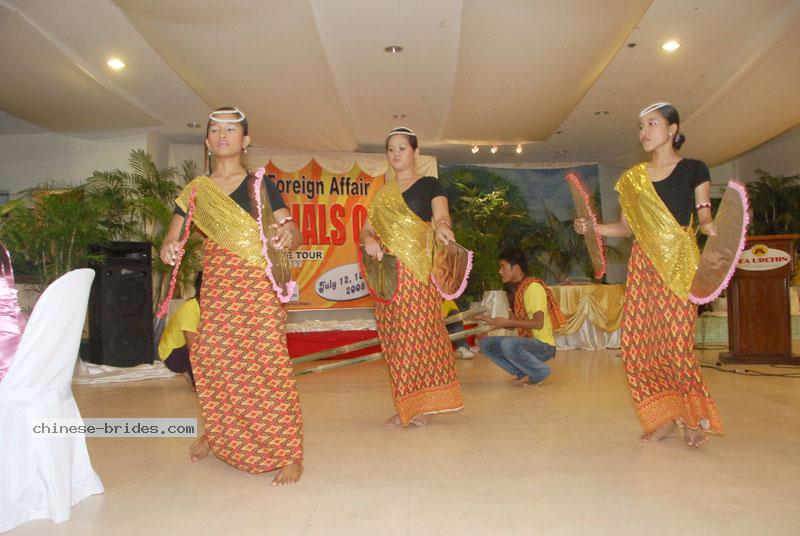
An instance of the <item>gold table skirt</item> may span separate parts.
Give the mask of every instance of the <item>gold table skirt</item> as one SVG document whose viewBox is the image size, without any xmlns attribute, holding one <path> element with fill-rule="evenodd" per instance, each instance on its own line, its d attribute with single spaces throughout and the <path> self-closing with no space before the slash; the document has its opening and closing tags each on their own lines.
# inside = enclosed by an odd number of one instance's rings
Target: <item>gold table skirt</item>
<svg viewBox="0 0 800 536">
<path fill-rule="evenodd" d="M 587 319 L 597 328 L 608 333 L 616 332 L 620 326 L 624 289 L 624 285 L 618 284 L 608 285 L 584 285 L 550 286 L 567 321 L 565 325 L 555 332 L 560 335 L 566 335 L 576 333 Z"/>
</svg>

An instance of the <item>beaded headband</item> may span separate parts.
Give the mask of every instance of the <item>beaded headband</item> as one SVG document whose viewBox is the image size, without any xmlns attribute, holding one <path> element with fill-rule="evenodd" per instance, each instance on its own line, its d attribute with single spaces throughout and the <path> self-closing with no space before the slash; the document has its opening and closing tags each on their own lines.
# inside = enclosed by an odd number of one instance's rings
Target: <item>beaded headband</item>
<svg viewBox="0 0 800 536">
<path fill-rule="evenodd" d="M 209 115 L 209 119 L 216 122 L 221 123 L 237 123 L 241 122 L 245 120 L 245 114 L 238 109 L 239 108 L 235 108 L 231 110 L 218 110 L 214 111 Z M 237 115 L 240 117 L 231 119 L 227 118 L 220 118 L 214 117 L 217 115 Z"/>
<path fill-rule="evenodd" d="M 410 136 L 417 137 L 416 133 L 408 127 L 396 127 L 387 134 L 387 139 L 396 134 L 402 134 Z"/>
<path fill-rule="evenodd" d="M 643 117 L 645 115 L 665 106 L 670 106 L 671 104 L 667 102 L 661 102 L 655 103 L 650 105 L 645 108 L 639 113 L 639 117 Z"/>
</svg>

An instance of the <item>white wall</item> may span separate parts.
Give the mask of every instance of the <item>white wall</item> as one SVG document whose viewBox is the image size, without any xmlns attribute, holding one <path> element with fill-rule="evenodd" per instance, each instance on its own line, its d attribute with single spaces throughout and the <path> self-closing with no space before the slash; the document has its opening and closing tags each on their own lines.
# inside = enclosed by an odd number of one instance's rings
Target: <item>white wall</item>
<svg viewBox="0 0 800 536">
<path fill-rule="evenodd" d="M 169 165 L 169 161 L 171 142 L 157 132 L 149 132 L 146 136 L 146 151 L 151 157 L 157 169 L 160 170 L 166 169 Z"/>
<path fill-rule="evenodd" d="M 185 144 L 173 143 L 170 147 L 168 165 L 175 168 L 180 169 L 184 160 L 193 160 L 198 166 L 198 171 L 202 172 L 203 167 L 204 147 L 202 143 L 194 144 Z"/>
<path fill-rule="evenodd" d="M 119 168 L 126 169 L 129 154 L 132 149 L 147 149 L 146 135 L 142 134 L 133 136 L 102 140 L 88 140 L 51 133 L 39 133 L 35 134 L 11 135 L 0 135 L 0 190 L 15 192 L 33 186 L 50 179 L 77 184 L 81 183 L 96 170 L 104 171 Z"/>
<path fill-rule="evenodd" d="M 800 128 L 796 128 L 780 137 L 746 153 L 729 163 L 732 169 L 733 175 L 744 182 L 756 179 L 755 169 L 762 169 L 772 175 L 782 175 L 787 176 L 800 174 Z"/>
</svg>

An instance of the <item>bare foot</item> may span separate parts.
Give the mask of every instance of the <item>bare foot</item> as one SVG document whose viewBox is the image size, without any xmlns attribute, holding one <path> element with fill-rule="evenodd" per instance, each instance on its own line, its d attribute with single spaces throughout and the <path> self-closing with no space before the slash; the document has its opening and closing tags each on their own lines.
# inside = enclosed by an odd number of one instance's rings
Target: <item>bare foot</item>
<svg viewBox="0 0 800 536">
<path fill-rule="evenodd" d="M 394 415 L 385 421 L 385 424 L 391 426 L 395 426 L 403 424 L 398 414 L 394 414 Z"/>
<path fill-rule="evenodd" d="M 272 486 L 282 486 L 294 484 L 300 480 L 304 469 L 301 462 L 294 462 L 281 468 L 277 475 L 275 477 L 272 482 Z"/>
<path fill-rule="evenodd" d="M 708 438 L 702 429 L 691 429 L 687 426 L 685 429 L 685 444 L 690 447 L 697 448 L 701 446 L 707 442 Z"/>
<path fill-rule="evenodd" d="M 652 432 L 644 434 L 640 437 L 640 442 L 645 443 L 655 443 L 667 437 L 675 434 L 677 430 L 676 425 L 674 421 L 670 421 Z"/>
<path fill-rule="evenodd" d="M 190 459 L 193 463 L 207 457 L 210 451 L 210 446 L 208 442 L 206 434 L 201 434 L 192 444 L 189 449 Z"/>
<path fill-rule="evenodd" d="M 429 424 L 432 419 L 431 415 L 422 414 L 418 414 L 410 419 L 410 423 L 418 427 L 423 427 Z"/>
<path fill-rule="evenodd" d="M 516 377 L 512 380 L 512 384 L 517 385 L 529 380 L 528 379 L 526 376 L 519 376 L 521 377 Z"/>
</svg>

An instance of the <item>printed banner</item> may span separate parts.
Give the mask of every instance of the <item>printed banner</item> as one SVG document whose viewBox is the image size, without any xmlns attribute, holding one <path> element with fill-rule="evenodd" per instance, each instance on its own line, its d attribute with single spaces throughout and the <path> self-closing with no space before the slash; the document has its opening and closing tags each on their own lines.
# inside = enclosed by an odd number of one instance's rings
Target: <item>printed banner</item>
<svg viewBox="0 0 800 536">
<path fill-rule="evenodd" d="M 303 246 L 290 253 L 294 279 L 298 282 L 289 310 L 373 307 L 374 303 L 360 274 L 358 263 L 359 232 L 367 216 L 367 208 L 375 192 L 384 184 L 385 175 L 371 176 L 362 171 L 356 162 L 348 172 L 339 174 L 326 171 L 312 158 L 304 168 L 289 172 L 281 170 L 270 161 L 266 167 L 267 175 L 279 189 L 303 236 Z"/>
</svg>

